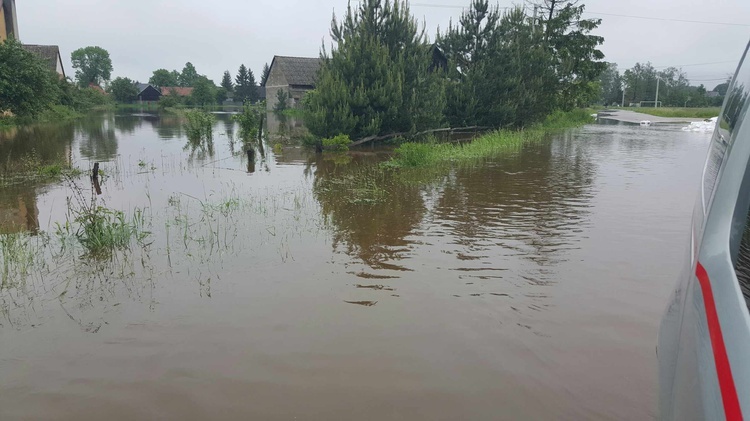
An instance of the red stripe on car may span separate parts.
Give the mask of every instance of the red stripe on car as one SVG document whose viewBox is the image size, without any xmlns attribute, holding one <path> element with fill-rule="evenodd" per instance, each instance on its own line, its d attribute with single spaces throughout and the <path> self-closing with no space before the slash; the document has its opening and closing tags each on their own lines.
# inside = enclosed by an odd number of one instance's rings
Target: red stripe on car
<svg viewBox="0 0 750 421">
<path fill-rule="evenodd" d="M 743 418 L 727 354 L 722 332 L 717 313 L 710 280 L 704 267 L 698 262 L 696 269 L 696 274 L 701 286 L 705 308 L 707 321 L 714 357 L 717 374 L 722 397 L 725 415 L 727 420 L 742 420 Z"/>
</svg>

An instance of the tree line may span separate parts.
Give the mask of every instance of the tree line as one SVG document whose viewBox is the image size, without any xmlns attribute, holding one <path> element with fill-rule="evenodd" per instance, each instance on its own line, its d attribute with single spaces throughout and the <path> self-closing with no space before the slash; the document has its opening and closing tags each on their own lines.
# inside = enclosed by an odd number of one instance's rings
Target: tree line
<svg viewBox="0 0 750 421">
<path fill-rule="evenodd" d="M 197 105 L 201 106 L 219 104 L 230 98 L 235 102 L 246 103 L 256 103 L 260 97 L 259 88 L 264 85 L 268 75 L 269 69 L 267 64 L 265 65 L 260 85 L 256 81 L 253 71 L 241 64 L 234 79 L 228 70 L 223 73 L 222 79 L 219 85 L 205 75 L 199 74 L 192 62 L 187 62 L 180 73 L 176 70 L 158 69 L 154 71 L 148 81 L 149 84 L 157 88 L 171 88 L 175 87 L 192 88 L 192 92 L 188 97 L 183 97 L 175 93 L 162 97 L 164 106 L 173 106 L 181 104 L 190 106 Z M 134 101 L 139 93 L 136 88 L 137 82 L 128 78 L 118 77 L 111 82 L 109 89 L 116 101 L 125 103 Z"/>
<path fill-rule="evenodd" d="M 11 37 L 0 44 L 0 120 L 15 118 L 23 120 L 66 118 L 108 103 L 109 99 L 99 91 L 90 87 L 88 82 L 109 78 L 108 66 L 96 63 L 97 71 L 91 71 L 90 61 L 83 50 L 76 50 L 72 57 L 78 80 L 76 84 L 60 75 L 41 57 L 25 49 L 20 42 Z"/>
<path fill-rule="evenodd" d="M 692 86 L 686 74 L 680 69 L 676 67 L 668 67 L 662 70 L 658 70 L 648 61 L 647 63 L 637 63 L 631 68 L 626 70 L 621 74 L 616 63 L 608 63 L 599 80 L 601 94 L 598 103 L 605 105 L 623 105 L 640 104 L 645 101 L 651 107 L 656 99 L 657 84 L 658 80 L 660 106 L 687 107 L 721 106 L 729 84 L 729 76 L 726 81 L 715 86 L 712 91 L 717 93 L 710 96 L 704 85 Z"/>
<path fill-rule="evenodd" d="M 478 126 L 497 128 L 506 127 L 524 127 L 540 121 L 556 110 L 568 110 L 595 102 L 599 96 L 598 79 L 606 67 L 600 47 L 604 39 L 590 33 L 602 22 L 598 19 L 583 19 L 584 6 L 575 1 L 543 0 L 532 9 L 518 7 L 502 12 L 486 0 L 473 0 L 468 9 L 444 31 L 438 31 L 436 42 L 430 42 L 424 29 L 410 13 L 408 2 L 400 0 L 363 0 L 356 6 L 350 5 L 341 21 L 334 15 L 331 27 L 332 47 L 330 51 L 321 50 L 322 65 L 315 90 L 308 93 L 302 101 L 307 128 L 317 137 L 328 138 L 343 134 L 355 139 L 392 133 L 410 134 L 441 127 Z"/>
</svg>

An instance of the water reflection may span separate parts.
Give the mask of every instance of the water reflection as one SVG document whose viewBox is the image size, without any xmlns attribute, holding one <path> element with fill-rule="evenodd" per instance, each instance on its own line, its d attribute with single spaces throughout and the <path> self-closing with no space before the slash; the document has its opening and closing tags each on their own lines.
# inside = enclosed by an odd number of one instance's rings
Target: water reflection
<svg viewBox="0 0 750 421">
<path fill-rule="evenodd" d="M 434 211 L 434 218 L 443 222 L 430 231 L 431 235 L 451 234 L 457 243 L 466 246 L 467 250 L 478 251 L 486 245 L 499 245 L 504 249 L 503 254 L 524 256 L 543 264 L 556 261 L 554 257 L 562 250 L 571 246 L 584 219 L 591 195 L 588 190 L 592 182 L 595 168 L 587 158 L 583 150 L 567 140 L 560 139 L 553 144 L 549 142 L 525 148 L 518 156 L 499 158 L 490 165 L 455 170 L 442 186 Z"/>
<path fill-rule="evenodd" d="M 72 154 L 71 147 L 74 139 L 75 129 L 74 123 L 68 122 L 60 124 L 46 124 L 20 127 L 5 131 L 0 131 L 0 170 L 11 171 L 16 168 L 18 164 L 25 160 L 31 159 L 44 165 L 53 163 L 70 164 L 72 160 Z"/>
<path fill-rule="evenodd" d="M 115 158 L 118 152 L 118 141 L 115 128 L 116 130 L 115 116 L 111 114 L 106 114 L 102 116 L 91 116 L 80 120 L 76 122 L 76 136 L 80 139 L 79 144 L 79 148 L 81 156 L 91 161 L 109 161 Z"/>
<path fill-rule="evenodd" d="M 37 188 L 30 186 L 14 186 L 2 190 L 0 194 L 0 234 L 9 233 L 18 233 L 28 231 L 34 233 L 39 230 L 39 212 L 37 204 Z"/>
<path fill-rule="evenodd" d="M 397 185 L 386 178 L 371 184 L 358 182 L 363 178 L 380 175 L 367 170 L 383 158 L 373 154 L 337 155 L 319 154 L 312 157 L 308 164 L 315 167 L 314 193 L 321 206 L 321 212 L 334 229 L 333 246 L 335 250 L 342 249 L 348 254 L 357 257 L 374 269 L 405 269 L 397 263 L 409 249 L 410 243 L 405 238 L 413 232 L 423 218 L 426 209 L 419 187 L 415 185 L 401 184 Z"/>
</svg>

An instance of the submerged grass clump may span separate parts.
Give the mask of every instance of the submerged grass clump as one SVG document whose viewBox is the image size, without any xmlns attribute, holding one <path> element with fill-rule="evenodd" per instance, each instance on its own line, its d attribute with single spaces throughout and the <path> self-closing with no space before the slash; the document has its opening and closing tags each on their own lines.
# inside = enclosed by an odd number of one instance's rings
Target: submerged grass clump
<svg viewBox="0 0 750 421">
<path fill-rule="evenodd" d="M 212 138 L 213 126 L 216 121 L 215 115 L 199 110 L 189 110 L 184 112 L 186 120 L 185 128 L 188 138 L 192 141 L 197 141 L 206 140 Z"/>
<path fill-rule="evenodd" d="M 692 108 L 674 107 L 661 107 L 657 108 L 651 107 L 637 107 L 630 110 L 646 114 L 663 117 L 684 118 L 709 118 L 718 116 L 722 108 L 718 107 Z"/>
<path fill-rule="evenodd" d="M 99 257 L 106 257 L 116 250 L 128 249 L 134 239 L 141 245 L 150 234 L 146 229 L 147 222 L 144 212 L 136 207 L 131 218 L 127 218 L 124 212 L 107 208 L 98 204 L 95 195 L 90 201 L 86 200 L 81 189 L 71 180 L 69 180 L 73 189 L 75 202 L 69 198 L 67 202 L 68 210 L 66 223 L 57 225 L 56 233 L 62 245 L 70 244 L 70 239 L 76 240 L 86 251 L 90 256 Z"/>
<path fill-rule="evenodd" d="M 34 263 L 36 253 L 32 248 L 30 236 L 25 233 L 6 233 L 0 235 L 0 268 L 2 271 L 0 274 L 0 289 L 8 287 L 26 277 Z"/>
<path fill-rule="evenodd" d="M 9 155 L 4 162 L 0 162 L 0 186 L 4 186 L 18 184 L 30 181 L 46 182 L 47 181 L 60 181 L 64 176 L 77 177 L 81 175 L 82 171 L 65 162 L 49 162 L 42 159 L 37 155 L 36 151 L 32 150 L 31 152 L 19 158 L 14 159 Z"/>
<path fill-rule="evenodd" d="M 471 142 L 463 143 L 439 143 L 433 137 L 424 142 L 410 142 L 400 145 L 395 151 L 394 157 L 385 163 L 385 167 L 396 168 L 418 168 L 431 167 L 454 162 L 468 162 L 491 157 L 503 153 L 516 150 L 526 144 L 542 140 L 549 131 L 579 126 L 591 121 L 590 110 L 581 110 L 567 112 L 557 112 L 549 116 L 544 122 L 523 130 L 498 130 L 479 137 Z"/>
</svg>

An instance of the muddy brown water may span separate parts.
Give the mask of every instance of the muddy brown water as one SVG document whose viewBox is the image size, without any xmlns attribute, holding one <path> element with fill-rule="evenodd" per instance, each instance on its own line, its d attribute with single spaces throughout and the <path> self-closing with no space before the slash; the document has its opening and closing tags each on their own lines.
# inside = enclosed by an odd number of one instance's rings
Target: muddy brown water
<svg viewBox="0 0 750 421">
<path fill-rule="evenodd" d="M 658 400 L 655 349 L 658 323 L 688 240 L 689 221 L 709 135 L 679 131 L 679 126 L 588 125 L 508 155 L 441 174 L 427 185 L 400 183 L 374 202 L 357 200 L 345 181 L 382 159 L 384 154 L 362 151 L 345 156 L 317 156 L 293 147 L 274 152 L 270 144 L 251 166 L 229 118 L 219 115 L 212 146 L 191 148 L 177 119 L 150 115 L 106 115 L 74 123 L 14 131 L 0 139 L 0 155 L 5 163 L 33 153 L 41 160 L 63 160 L 85 169 L 100 161 L 105 176 L 98 202 L 130 214 L 139 208 L 146 216 L 149 239 L 107 259 L 91 259 L 75 248 L 60 252 L 54 224 L 65 222 L 71 182 L 14 184 L 0 187 L 0 225 L 5 232 L 30 232 L 38 258 L 26 276 L 0 290 L 0 419 L 312 419 L 654 419 Z M 74 181 L 90 197 L 87 177 Z"/>
</svg>

